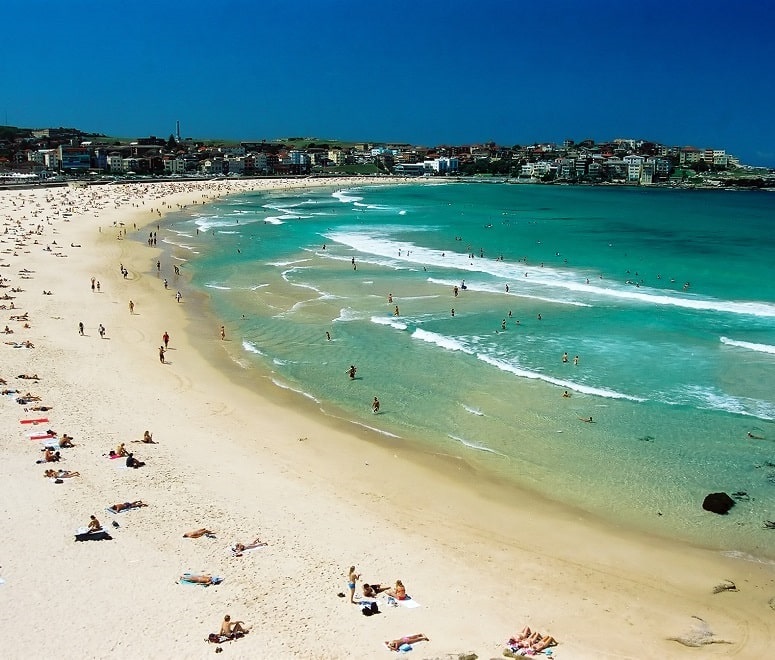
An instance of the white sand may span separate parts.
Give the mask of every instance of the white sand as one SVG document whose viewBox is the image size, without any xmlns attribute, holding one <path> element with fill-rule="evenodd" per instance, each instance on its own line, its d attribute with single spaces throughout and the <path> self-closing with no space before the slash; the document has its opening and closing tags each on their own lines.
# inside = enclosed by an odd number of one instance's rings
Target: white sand
<svg viewBox="0 0 775 660">
<path fill-rule="evenodd" d="M 14 329 L 4 340 L 31 340 L 32 350 L 0 344 L 0 375 L 10 388 L 41 395 L 50 422 L 35 428 L 70 433 L 77 444 L 56 467 L 80 471 L 81 476 L 58 485 L 43 477 L 39 446 L 19 420 L 40 415 L 24 411 L 11 395 L 0 397 L 0 509 L 4 523 L 0 573 L 0 626 L 3 657 L 125 658 L 206 657 L 216 648 L 202 640 L 217 629 L 225 613 L 254 627 L 246 638 L 224 645 L 224 656 L 252 658 L 389 658 L 382 641 L 421 632 L 432 641 L 416 643 L 411 658 L 435 658 L 472 651 L 481 658 L 500 657 L 506 640 L 526 624 L 558 639 L 555 658 L 768 657 L 775 645 L 775 613 L 767 603 L 775 596 L 774 566 L 725 557 L 705 550 L 605 526 L 590 516 L 484 480 L 461 461 L 394 451 L 379 436 L 322 418 L 312 404 L 267 382 L 260 392 L 241 386 L 244 372 L 227 357 L 217 324 L 187 298 L 177 305 L 170 264 L 160 274 L 173 284 L 165 292 L 154 265 L 161 251 L 142 244 L 150 228 L 131 230 L 158 221 L 156 212 L 238 190 L 295 183 L 261 182 L 189 183 L 0 191 L 0 277 L 25 291 L 11 294 L 16 310 L 0 310 L 0 326 Z M 391 583 L 400 577 L 421 608 L 382 607 L 383 614 L 368 618 L 342 598 L 347 568 L 353 563 L 367 582 Z M 75 543 L 73 530 L 87 523 L 93 513 L 113 535 L 113 541 Z M 699 616 L 722 643 L 690 648 L 667 638 L 686 636 L 699 625 Z M 148 466 L 128 471 L 102 455 L 122 441 Z M 175 583 L 185 571 L 202 571 L 225 577 L 223 584 L 206 588 Z M 226 550 L 235 541 L 249 542 L 258 535 L 270 545 L 235 559 Z M 141 499 L 150 506 L 114 516 L 104 510 L 112 503 Z M 158 349 L 165 329 L 171 336 L 168 364 L 159 364 Z M 183 532 L 203 527 L 216 531 L 217 538 L 183 539 Z M 118 240 L 114 222 L 123 222 L 139 240 Z M 739 592 L 711 593 L 725 578 L 736 582 Z M 150 429 L 159 445 L 131 443 Z M 29 312 L 29 329 L 9 316 Z M 16 379 L 21 373 L 38 373 L 40 382 Z M 100 280 L 101 293 L 91 293 L 90 277 Z M 104 340 L 96 332 L 100 322 L 108 329 Z M 130 270 L 125 280 L 118 271 L 120 262 Z M 85 323 L 86 337 L 78 336 L 78 321 Z"/>
</svg>

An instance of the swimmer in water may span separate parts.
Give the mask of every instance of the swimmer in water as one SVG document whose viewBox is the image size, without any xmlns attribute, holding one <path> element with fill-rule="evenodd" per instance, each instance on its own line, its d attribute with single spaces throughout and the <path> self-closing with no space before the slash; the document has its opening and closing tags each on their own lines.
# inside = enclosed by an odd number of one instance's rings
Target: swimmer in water
<svg viewBox="0 0 775 660">
<path fill-rule="evenodd" d="M 747 431 L 747 437 L 753 439 L 757 439 L 761 440 L 765 438 L 762 436 L 756 435 L 749 431 L 748 433 Z"/>
<path fill-rule="evenodd" d="M 589 423 L 593 423 L 593 419 L 591 416 L 587 418 L 579 417 L 579 418 L 581 421 Z"/>
<path fill-rule="evenodd" d="M 356 372 L 357 370 L 355 366 L 351 365 L 347 371 L 348 374 L 351 380 L 355 379 Z"/>
</svg>

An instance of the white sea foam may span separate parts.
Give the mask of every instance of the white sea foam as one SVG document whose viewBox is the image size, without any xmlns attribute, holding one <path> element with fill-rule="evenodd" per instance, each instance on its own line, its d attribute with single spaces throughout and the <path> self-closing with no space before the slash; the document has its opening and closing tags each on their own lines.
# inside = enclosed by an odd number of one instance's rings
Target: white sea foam
<svg viewBox="0 0 775 660">
<path fill-rule="evenodd" d="M 473 351 L 464 344 L 456 339 L 418 328 L 412 333 L 412 338 L 416 338 L 425 342 L 434 344 L 447 350 L 454 351 L 460 351 L 469 354 L 473 354 Z"/>
<path fill-rule="evenodd" d="M 343 203 L 349 203 L 358 202 L 362 201 L 363 197 L 353 195 L 351 191 L 339 190 L 332 193 L 332 197 Z"/>
<path fill-rule="evenodd" d="M 360 316 L 357 311 L 351 308 L 341 308 L 340 311 L 339 316 L 331 322 L 347 322 L 360 320 L 364 317 Z"/>
<path fill-rule="evenodd" d="M 372 316 L 370 320 L 373 323 L 380 325 L 384 325 L 392 327 L 399 330 L 407 330 L 407 324 L 403 322 L 394 320 L 394 317 Z"/>
<path fill-rule="evenodd" d="M 720 339 L 721 343 L 730 346 L 748 349 L 749 350 L 771 354 L 775 354 L 775 346 L 770 345 L 734 340 L 733 340 L 723 336 Z"/>
<path fill-rule="evenodd" d="M 293 387 L 274 378 L 270 379 L 273 384 L 283 389 L 291 391 L 301 395 L 319 404 L 322 402 L 311 394 L 307 392 Z"/>
<path fill-rule="evenodd" d="M 479 416 L 486 416 L 481 411 L 481 410 L 473 408 L 470 407 L 465 404 L 461 404 L 462 407 L 468 412 L 474 415 Z"/>
<path fill-rule="evenodd" d="M 700 408 L 715 410 L 720 410 L 737 415 L 754 417 L 765 420 L 770 421 L 775 419 L 775 406 L 769 402 L 745 397 L 738 397 L 721 392 L 714 388 L 695 386 L 686 387 L 685 393 L 693 404 Z"/>
<path fill-rule="evenodd" d="M 244 350 L 248 352 L 260 355 L 264 355 L 264 353 L 254 344 L 246 340 L 243 340 L 242 345 Z"/>
<path fill-rule="evenodd" d="M 480 445 L 451 434 L 448 434 L 448 437 L 462 444 L 468 448 L 493 454 L 509 459 L 507 455 L 492 449 L 483 445 Z"/>
<path fill-rule="evenodd" d="M 402 437 L 392 433 L 375 427 L 370 426 L 356 420 L 348 420 L 353 424 L 388 437 L 399 439 Z"/>
<path fill-rule="evenodd" d="M 205 287 L 210 288 L 221 290 L 231 290 L 231 287 L 215 284 L 209 283 L 204 285 Z"/>
<path fill-rule="evenodd" d="M 394 261 L 481 273 L 500 278 L 503 284 L 510 283 L 511 293 L 518 295 L 538 295 L 537 290 L 553 289 L 561 296 L 561 291 L 571 292 L 587 299 L 591 302 L 561 300 L 575 304 L 591 304 L 611 298 L 655 306 L 672 306 L 701 311 L 713 311 L 775 318 L 775 304 L 755 301 L 751 302 L 720 300 L 695 295 L 634 286 L 609 280 L 602 284 L 597 280 L 592 284 L 586 284 L 586 277 L 573 270 L 548 267 L 527 266 L 523 264 L 476 257 L 450 250 L 440 250 L 421 247 L 405 241 L 394 241 L 389 238 L 390 227 L 376 227 L 356 231 L 334 230 L 325 235 L 328 240 L 346 245 L 361 253 L 390 258 Z M 484 285 L 467 282 L 468 287 Z"/>
<path fill-rule="evenodd" d="M 506 372 L 525 378 L 539 380 L 567 389 L 595 396 L 616 399 L 625 399 L 638 402 L 642 402 L 646 400 L 642 398 L 602 388 L 598 388 L 563 380 L 542 373 L 524 369 L 482 353 L 478 353 L 476 357 L 483 362 Z"/>
</svg>

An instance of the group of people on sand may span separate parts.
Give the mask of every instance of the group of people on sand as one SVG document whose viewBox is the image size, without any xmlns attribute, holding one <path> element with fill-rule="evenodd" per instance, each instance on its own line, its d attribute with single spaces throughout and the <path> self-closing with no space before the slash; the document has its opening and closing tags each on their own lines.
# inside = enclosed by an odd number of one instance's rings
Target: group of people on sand
<svg viewBox="0 0 775 660">
<path fill-rule="evenodd" d="M 364 583 L 362 586 L 363 596 L 367 598 L 376 598 L 377 595 L 384 592 L 388 596 L 397 600 L 406 600 L 409 598 L 402 580 L 398 579 L 393 587 L 384 586 L 380 583 Z M 349 592 L 349 602 L 353 604 L 359 604 L 355 599 L 356 584 L 362 575 L 356 571 L 355 565 L 349 567 L 347 574 L 347 585 Z"/>
<path fill-rule="evenodd" d="M 503 654 L 508 657 L 531 655 L 542 652 L 558 643 L 551 635 L 544 635 L 537 631 L 531 631 L 530 626 L 526 626 L 518 633 L 507 641 L 507 648 Z"/>
</svg>

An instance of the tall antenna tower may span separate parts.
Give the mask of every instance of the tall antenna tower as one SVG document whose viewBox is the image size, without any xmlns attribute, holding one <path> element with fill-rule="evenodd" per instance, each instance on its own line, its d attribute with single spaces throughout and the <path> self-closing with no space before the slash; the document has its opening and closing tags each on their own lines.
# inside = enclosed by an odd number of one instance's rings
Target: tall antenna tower
<svg viewBox="0 0 775 660">
<path fill-rule="evenodd" d="M 176 121 L 176 140 L 179 144 L 181 142 L 180 125 L 180 120 Z"/>
</svg>

